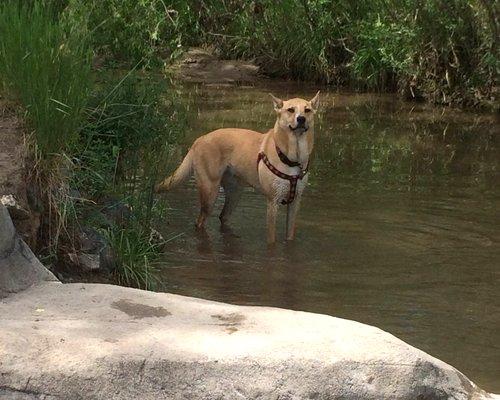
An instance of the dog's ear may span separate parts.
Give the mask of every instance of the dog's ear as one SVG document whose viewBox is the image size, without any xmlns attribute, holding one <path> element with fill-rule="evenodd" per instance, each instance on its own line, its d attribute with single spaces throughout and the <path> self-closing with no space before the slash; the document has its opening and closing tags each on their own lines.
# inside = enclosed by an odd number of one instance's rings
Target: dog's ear
<svg viewBox="0 0 500 400">
<path fill-rule="evenodd" d="M 283 106 L 283 100 L 280 99 L 274 96 L 270 93 L 269 94 L 271 98 L 272 98 L 275 111 L 279 111 Z"/>
<path fill-rule="evenodd" d="M 314 97 L 310 100 L 311 105 L 314 111 L 317 111 L 320 105 L 319 97 L 320 91 L 318 91 Z"/>
</svg>

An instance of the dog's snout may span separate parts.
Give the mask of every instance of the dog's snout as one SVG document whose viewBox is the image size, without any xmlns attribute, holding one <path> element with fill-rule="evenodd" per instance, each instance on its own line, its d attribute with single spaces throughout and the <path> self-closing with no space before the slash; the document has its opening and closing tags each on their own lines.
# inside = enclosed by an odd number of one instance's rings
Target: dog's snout
<svg viewBox="0 0 500 400">
<path fill-rule="evenodd" d="M 298 116 L 297 119 L 297 123 L 300 124 L 304 124 L 306 120 L 307 119 L 303 116 Z"/>
</svg>

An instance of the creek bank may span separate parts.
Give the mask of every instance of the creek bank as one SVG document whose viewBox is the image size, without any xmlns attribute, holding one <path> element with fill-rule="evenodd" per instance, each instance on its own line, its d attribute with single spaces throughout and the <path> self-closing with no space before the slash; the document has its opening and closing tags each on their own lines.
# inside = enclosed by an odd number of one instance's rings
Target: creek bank
<svg viewBox="0 0 500 400">
<path fill-rule="evenodd" d="M 47 236 L 42 232 L 45 228 L 42 224 L 42 210 L 48 206 L 40 201 L 38 186 L 30 177 L 33 167 L 26 146 L 25 126 L 16 111 L 16 106 L 0 98 L 0 204 L 5 206 L 20 237 L 27 246 L 37 252 L 44 244 L 40 237 Z M 71 245 L 65 246 L 66 252 L 60 255 L 65 262 L 52 265 L 53 272 L 62 280 L 67 281 L 77 280 L 102 281 L 111 282 L 110 273 L 114 270 L 116 263 L 116 258 L 105 239 L 94 230 L 83 226 L 75 232 Z M 116 219 L 114 214 L 108 211 L 110 222 Z"/>
<path fill-rule="evenodd" d="M 182 55 L 178 61 L 168 68 L 169 71 L 173 72 L 174 76 L 183 81 L 192 83 L 217 84 L 232 84 L 253 83 L 264 78 L 259 72 L 259 67 L 250 61 L 236 60 L 223 60 L 219 59 L 207 50 L 199 48 L 191 48 Z"/>
<path fill-rule="evenodd" d="M 151 399 L 166 398 L 189 399 L 361 399 L 452 399 L 459 400 L 500 399 L 500 396 L 486 393 L 453 367 L 411 346 L 380 329 L 356 322 L 324 315 L 266 307 L 238 306 L 164 293 L 157 293 L 103 284 L 60 284 L 38 261 L 16 233 L 5 207 L 0 204 L 0 297 L 0 360 L 0 398 L 45 399 Z"/>
<path fill-rule="evenodd" d="M 28 181 L 28 163 L 24 142 L 24 126 L 15 111 L 15 107 L 11 105 L 6 101 L 0 98 L 0 202 L 8 208 L 16 228 L 23 239 L 30 247 L 36 248 L 37 244 L 38 230 L 40 226 L 40 214 Z"/>
</svg>

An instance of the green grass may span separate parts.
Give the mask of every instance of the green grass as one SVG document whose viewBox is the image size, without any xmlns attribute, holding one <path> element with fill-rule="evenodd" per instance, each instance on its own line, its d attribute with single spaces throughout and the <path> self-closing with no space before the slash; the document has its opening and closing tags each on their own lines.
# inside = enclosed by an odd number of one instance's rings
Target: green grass
<svg viewBox="0 0 500 400">
<path fill-rule="evenodd" d="M 127 65 L 156 66 L 168 63 L 190 46 L 210 47 L 222 58 L 253 59 L 269 75 L 292 79 L 309 80 L 362 90 L 398 91 L 409 98 L 414 95 L 437 103 L 495 107 L 495 94 L 500 70 L 498 9 L 491 2 L 479 0 L 425 0 L 417 2 L 406 0 L 335 0 L 263 0 L 248 2 L 233 0 L 110 0 L 45 0 L 55 5 L 52 15 L 59 15 L 73 27 L 87 26 L 81 20 L 88 21 L 90 41 L 94 50 L 107 65 Z M 80 109 L 59 96 L 55 98 L 66 106 L 59 107 L 64 111 Z M 28 31 L 40 29 L 36 23 L 19 27 Z M 29 0 L 37 6 L 41 0 Z M 20 25 L 9 21 L 12 28 Z"/>
<path fill-rule="evenodd" d="M 0 78 L 4 91 L 20 103 L 26 111 L 29 126 L 34 132 L 38 151 L 41 158 L 46 159 L 52 155 L 67 152 L 77 139 L 90 87 L 90 61 L 91 51 L 83 24 L 70 23 L 66 24 L 55 18 L 53 10 L 40 0 L 29 2 L 7 0 L 0 5 Z"/>
<path fill-rule="evenodd" d="M 160 252 L 161 243 L 156 243 L 152 241 L 148 232 L 144 232 L 140 227 L 136 227 L 107 229 L 104 233 L 110 245 L 117 257 L 117 267 L 114 274 L 119 284 L 127 286 L 131 286 L 148 290 L 153 290 L 157 289 L 159 284 L 157 264 Z"/>
<path fill-rule="evenodd" d="M 255 60 L 269 73 L 287 78 L 321 81 L 366 90 L 398 90 L 406 94 L 410 85 L 423 96 L 437 103 L 473 105 L 489 104 L 498 83 L 500 64 L 497 33 L 500 29 L 497 10 L 490 2 L 470 0 L 425 0 L 420 2 L 392 0 L 335 1 L 313 0 L 284 0 L 279 2 L 268 0 L 243 4 L 237 1 L 206 0 L 201 2 L 203 7 L 196 6 L 194 1 L 188 1 L 193 10 L 199 10 L 198 34 L 192 36 L 191 44 L 211 45 L 224 57 L 241 57 Z"/>
<path fill-rule="evenodd" d="M 243 2 L 238 0 L 144 0 L 139 3 L 131 0 L 71 0 L 71 6 L 88 10 L 95 50 L 111 60 L 127 60 L 133 63 L 140 62 L 145 65 L 169 61 L 189 46 L 208 46 L 223 58 L 239 58 L 255 60 L 267 74 L 290 79 L 312 80 L 360 90 L 399 91 L 407 97 L 414 95 L 442 104 L 461 104 L 471 106 L 494 105 L 494 95 L 500 70 L 498 35 L 499 29 L 497 4 L 481 0 L 423 0 L 418 2 L 406 0 L 279 0 L 264 0 Z"/>
</svg>

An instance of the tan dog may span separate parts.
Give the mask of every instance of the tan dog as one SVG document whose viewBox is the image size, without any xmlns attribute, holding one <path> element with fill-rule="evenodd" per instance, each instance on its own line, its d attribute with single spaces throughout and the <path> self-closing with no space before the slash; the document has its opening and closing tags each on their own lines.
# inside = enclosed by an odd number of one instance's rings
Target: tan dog
<svg viewBox="0 0 500 400">
<path fill-rule="evenodd" d="M 196 224 L 197 228 L 203 228 L 207 218 L 211 213 L 221 185 L 225 191 L 225 201 L 220 217 L 221 223 L 225 224 L 239 201 L 244 185 L 249 185 L 261 191 L 267 197 L 267 241 L 274 244 L 275 238 L 277 209 L 279 204 L 288 204 L 286 234 L 287 241 L 295 237 L 295 222 L 303 190 L 307 184 L 309 159 L 313 146 L 314 115 L 319 105 L 319 92 L 309 101 L 298 98 L 283 101 L 271 95 L 277 115 L 275 127 L 265 134 L 250 130 L 234 128 L 218 129 L 198 138 L 191 147 L 181 164 L 172 175 L 156 186 L 156 192 L 166 191 L 186 180 L 194 172 L 199 192 L 201 208 Z"/>
</svg>

